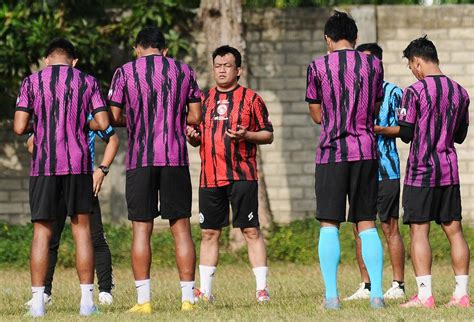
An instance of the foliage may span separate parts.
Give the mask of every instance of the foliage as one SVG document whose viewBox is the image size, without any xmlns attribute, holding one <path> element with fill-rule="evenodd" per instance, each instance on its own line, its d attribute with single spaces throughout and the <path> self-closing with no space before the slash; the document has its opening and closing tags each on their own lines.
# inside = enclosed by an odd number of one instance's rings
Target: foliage
<svg viewBox="0 0 474 322">
<path fill-rule="evenodd" d="M 288 225 L 275 225 L 274 229 L 268 236 L 268 258 L 273 263 L 292 263 L 310 265 L 315 264 L 317 260 L 317 240 L 319 233 L 319 225 L 313 218 L 308 220 L 296 221 Z M 6 266 L 26 267 L 28 263 L 29 250 L 32 236 L 32 225 L 19 226 L 2 223 L 0 227 L 0 266 Z M 132 234 L 129 226 L 115 226 L 105 225 L 106 236 L 111 250 L 115 266 L 128 266 L 130 262 L 130 249 Z M 153 265 L 167 267 L 175 265 L 174 252 L 174 243 L 169 229 L 159 229 L 154 234 L 152 240 L 152 248 L 154 252 Z M 433 257 L 435 261 L 445 261 L 449 260 L 450 247 L 444 234 L 438 225 L 433 224 L 430 238 L 433 251 Z M 69 225 L 66 225 L 60 246 L 58 260 L 59 265 L 66 267 L 74 267 L 74 244 Z M 351 225 L 343 224 L 340 231 L 341 249 L 341 263 L 352 263 L 355 259 L 355 248 Z M 220 263 L 242 263 L 247 262 L 247 253 L 245 249 L 236 253 L 229 251 L 228 228 L 222 233 Z M 474 228 L 464 227 L 464 233 L 470 247 L 474 250 Z M 402 225 L 401 230 L 404 239 L 408 259 L 410 255 L 409 240 L 409 227 Z M 198 254 L 200 241 L 200 230 L 198 226 L 193 226 L 192 231 Z M 390 257 L 385 256 L 387 264 Z"/>
<path fill-rule="evenodd" d="M 191 50 L 187 38 L 193 12 L 184 5 L 196 5 L 195 1 L 166 0 L 162 1 L 138 0 L 132 1 L 68 0 L 20 0 L 18 1 L 4 1 L 0 9 L 0 59 L 0 97 L 4 103 L 8 102 L 11 108 L 2 110 L 0 117 L 11 116 L 12 112 L 13 100 L 16 96 L 21 80 L 38 67 L 47 43 L 55 37 L 65 37 L 71 40 L 76 46 L 79 56 L 78 68 L 98 78 L 105 89 L 109 82 L 115 68 L 131 58 L 133 41 L 139 30 L 146 25 L 155 25 L 161 28 L 165 34 L 170 47 L 169 54 L 173 56 L 181 56 Z"/>
</svg>

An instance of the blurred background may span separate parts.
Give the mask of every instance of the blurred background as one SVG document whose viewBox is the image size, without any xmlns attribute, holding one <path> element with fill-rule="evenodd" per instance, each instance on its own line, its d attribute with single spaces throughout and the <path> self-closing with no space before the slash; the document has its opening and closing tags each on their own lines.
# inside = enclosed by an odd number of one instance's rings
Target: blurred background
<svg viewBox="0 0 474 322">
<path fill-rule="evenodd" d="M 262 0 L 232 1 L 228 0 L 188 1 L 169 0 L 157 1 L 76 0 L 4 1 L 0 7 L 0 105 L 0 221 L 15 224 L 29 223 L 28 183 L 29 157 L 26 151 L 25 138 L 15 137 L 11 129 L 15 101 L 21 80 L 41 67 L 41 60 L 47 43 L 54 37 L 63 36 L 69 38 L 76 46 L 79 53 L 78 68 L 98 78 L 105 95 L 115 68 L 133 58 L 132 44 L 138 31 L 145 25 L 157 25 L 165 32 L 170 54 L 186 62 L 197 71 L 200 86 L 205 89 L 213 85 L 210 76 L 210 53 L 219 45 L 230 44 L 244 52 L 244 76 L 241 83 L 248 85 L 261 94 L 268 106 L 275 129 L 275 140 L 272 145 L 261 147 L 259 156 L 261 183 L 260 200 L 262 221 L 265 228 L 270 229 L 273 224 L 286 224 L 296 220 L 313 217 L 315 213 L 314 180 L 314 156 L 320 130 L 310 119 L 305 101 L 306 69 L 312 59 L 326 53 L 323 32 L 324 23 L 334 9 L 347 11 L 354 17 L 359 27 L 359 43 L 377 41 L 384 50 L 385 79 L 404 88 L 415 81 L 402 58 L 402 51 L 412 39 L 428 34 L 438 48 L 442 70 L 469 90 L 470 95 L 474 98 L 474 1 L 458 0 L 386 1 Z M 104 184 L 100 197 L 105 221 L 111 223 L 126 222 L 127 215 L 124 195 L 126 136 L 124 129 L 119 129 L 121 149 Z M 464 216 L 467 222 L 474 223 L 474 134 L 472 130 L 465 143 L 458 148 Z M 198 151 L 189 146 L 194 190 L 193 214 L 197 214 L 197 187 L 200 165 Z M 398 141 L 403 175 L 409 146 Z M 98 159 L 103 148 L 102 142 L 97 142 Z"/>
</svg>

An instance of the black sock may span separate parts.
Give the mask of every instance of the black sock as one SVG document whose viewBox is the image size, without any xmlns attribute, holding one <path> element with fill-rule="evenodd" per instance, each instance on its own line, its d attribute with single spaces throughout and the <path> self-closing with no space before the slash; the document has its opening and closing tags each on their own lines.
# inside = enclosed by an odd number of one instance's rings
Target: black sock
<svg viewBox="0 0 474 322">
<path fill-rule="evenodd" d="M 371 290 L 371 283 L 370 282 L 368 283 L 364 283 L 365 287 L 364 285 L 364 288 L 369 290 L 370 292 Z"/>
</svg>

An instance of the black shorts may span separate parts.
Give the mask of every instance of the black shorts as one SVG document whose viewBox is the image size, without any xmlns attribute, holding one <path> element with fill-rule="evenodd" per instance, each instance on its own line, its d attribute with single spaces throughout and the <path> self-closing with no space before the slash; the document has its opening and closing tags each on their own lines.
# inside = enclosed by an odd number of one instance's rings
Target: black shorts
<svg viewBox="0 0 474 322">
<path fill-rule="evenodd" d="M 191 217 L 192 191 L 189 167 L 185 166 L 149 166 L 126 171 L 126 196 L 128 211 L 128 219 L 134 221 L 149 221 L 159 216 L 163 219 L 171 220 Z"/>
<path fill-rule="evenodd" d="M 347 221 L 356 223 L 360 221 L 375 221 L 377 212 L 378 178 L 378 164 L 377 160 L 365 160 L 359 161 L 322 164 L 316 164 L 315 182 L 316 200 L 317 205 L 316 214 L 316 218 L 321 221 L 323 220 L 339 222 L 346 222 L 346 200 L 348 197 L 349 205 L 349 209 Z"/>
<path fill-rule="evenodd" d="M 199 215 L 200 227 L 203 229 L 219 229 L 223 227 L 229 226 L 229 199 L 231 204 L 233 214 L 232 225 L 236 228 L 259 227 L 258 210 L 258 181 L 236 181 L 228 185 L 222 187 L 204 188 L 199 188 Z"/>
<path fill-rule="evenodd" d="M 64 206 L 61 205 L 62 199 L 65 204 L 67 215 L 72 216 L 79 214 L 90 214 L 93 210 L 93 179 L 91 174 L 72 174 L 68 175 L 48 176 L 30 176 L 30 182 L 29 193 L 31 213 L 31 222 L 44 220 L 53 221 L 62 217 L 64 213 Z"/>
<path fill-rule="evenodd" d="M 417 223 L 422 223 L 434 221 L 438 224 L 462 220 L 462 213 L 460 189 L 459 185 L 455 185 L 436 187 L 419 187 L 404 185 L 403 198 L 402 202 L 404 211 L 403 220 L 404 224 Z"/>
<path fill-rule="evenodd" d="M 378 182 L 378 189 L 377 210 L 378 216 L 381 222 L 386 222 L 390 218 L 399 218 L 400 187 L 400 179 L 394 179 L 392 180 L 383 180 Z"/>
</svg>

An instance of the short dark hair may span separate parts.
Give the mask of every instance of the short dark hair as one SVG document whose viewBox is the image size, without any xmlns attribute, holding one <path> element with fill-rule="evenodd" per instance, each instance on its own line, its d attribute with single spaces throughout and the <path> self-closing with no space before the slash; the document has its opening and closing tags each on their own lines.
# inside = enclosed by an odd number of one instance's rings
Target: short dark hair
<svg viewBox="0 0 474 322">
<path fill-rule="evenodd" d="M 236 66 L 240 68 L 242 64 L 242 57 L 240 52 L 235 48 L 228 45 L 226 45 L 216 48 L 212 54 L 213 63 L 214 59 L 218 56 L 224 56 L 227 54 L 232 54 L 235 58 L 235 60 Z"/>
<path fill-rule="evenodd" d="M 334 13 L 327 21 L 324 28 L 324 35 L 330 38 L 334 41 L 346 40 L 353 44 L 355 43 L 357 38 L 358 30 L 357 26 L 353 18 L 344 12 L 336 11 Z"/>
<path fill-rule="evenodd" d="M 161 50 L 165 49 L 166 44 L 164 35 L 161 30 L 154 26 L 147 26 L 142 29 L 138 34 L 135 41 L 135 46 L 140 46 L 145 49 L 152 48 L 156 48 Z"/>
<path fill-rule="evenodd" d="M 69 58 L 72 59 L 76 59 L 77 57 L 76 50 L 74 46 L 68 39 L 64 38 L 54 38 L 48 45 L 45 51 L 44 57 L 47 57 L 54 53 L 65 55 Z"/>
<path fill-rule="evenodd" d="M 416 57 L 422 58 L 424 60 L 433 62 L 439 65 L 439 61 L 436 48 L 432 41 L 431 42 L 428 38 L 426 34 L 425 36 L 421 37 L 410 42 L 410 43 L 403 52 L 403 57 L 407 58 L 409 61 Z"/>
<path fill-rule="evenodd" d="M 382 60 L 383 52 L 382 48 L 376 43 L 366 43 L 358 46 L 356 49 L 361 52 L 368 51 L 374 56 L 381 60 Z"/>
</svg>

